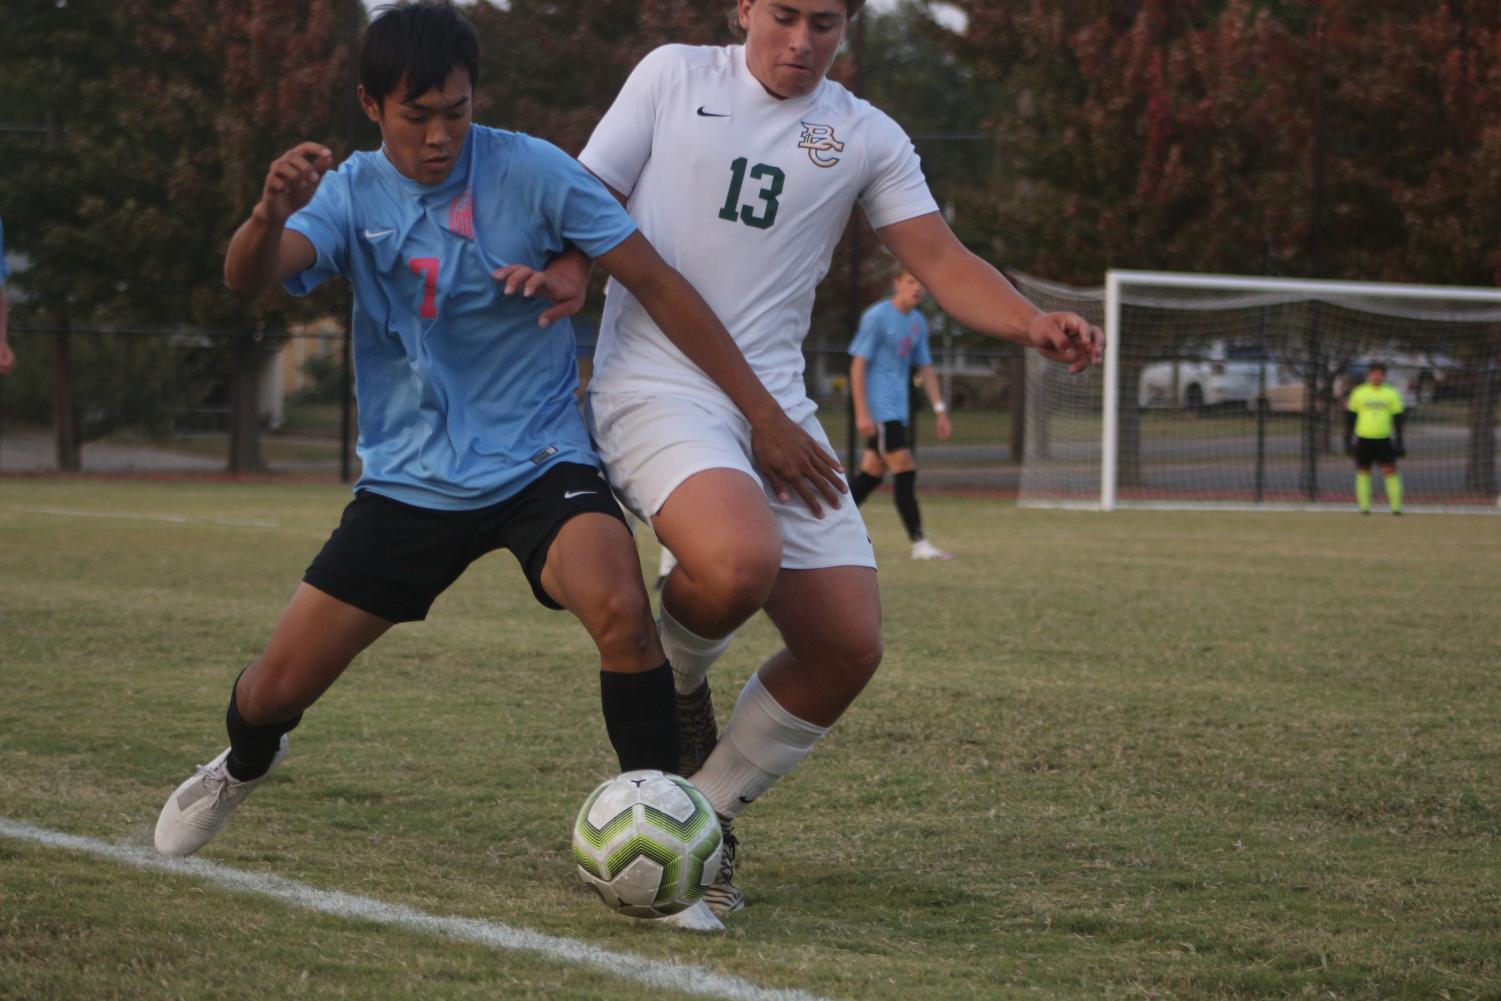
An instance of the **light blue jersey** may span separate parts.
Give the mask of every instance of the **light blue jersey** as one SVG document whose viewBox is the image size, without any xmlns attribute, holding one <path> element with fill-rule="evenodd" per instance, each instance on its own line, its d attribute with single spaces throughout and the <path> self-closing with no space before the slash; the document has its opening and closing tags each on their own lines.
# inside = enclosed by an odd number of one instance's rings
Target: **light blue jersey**
<svg viewBox="0 0 1501 1001">
<path fill-rule="evenodd" d="M 0 220 L 0 283 L 2 283 L 10 276 L 10 270 L 5 260 L 4 249 L 4 237 L 3 220 Z"/>
<path fill-rule="evenodd" d="M 866 400 L 871 419 L 879 424 L 891 421 L 908 422 L 911 373 L 915 367 L 931 364 L 927 322 L 922 313 L 915 309 L 904 315 L 888 299 L 872 306 L 863 313 L 857 334 L 849 349 L 849 355 L 866 359 Z"/>
<path fill-rule="evenodd" d="M 356 486 L 423 508 L 465 510 L 491 506 L 518 492 L 557 462 L 598 464 L 578 409 L 574 335 L 566 320 L 542 329 L 536 325 L 547 301 L 507 295 L 491 275 L 497 268 L 517 263 L 540 269 L 569 242 L 594 258 L 620 245 L 637 227 L 604 186 L 559 148 L 522 134 L 472 125 L 452 174 L 441 185 L 427 186 L 401 175 L 380 150 L 356 153 L 322 179 L 313 200 L 286 224 L 309 239 L 317 250 L 316 264 L 286 282 L 289 293 L 303 295 L 336 274 L 350 278 L 354 293 L 353 329 L 362 475 Z"/>
</svg>

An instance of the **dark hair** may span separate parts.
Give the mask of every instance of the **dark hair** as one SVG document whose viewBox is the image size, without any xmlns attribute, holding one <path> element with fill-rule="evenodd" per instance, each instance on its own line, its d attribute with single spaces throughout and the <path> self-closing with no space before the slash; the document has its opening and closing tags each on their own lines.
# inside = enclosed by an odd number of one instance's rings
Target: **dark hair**
<svg viewBox="0 0 1501 1001">
<path fill-rule="evenodd" d="M 1373 361 L 1368 365 L 1367 370 L 1369 372 L 1378 370 L 1385 374 L 1387 373 L 1388 369 L 1387 364 L 1382 361 Z"/>
<path fill-rule="evenodd" d="M 474 28 L 448 0 L 414 0 L 410 2 L 380 7 L 365 33 L 359 64 L 360 83 L 369 97 L 379 104 L 405 79 L 407 92 L 400 99 L 410 100 L 444 84 L 453 69 L 461 68 L 467 71 L 471 85 L 477 86 L 479 78 L 479 40 Z"/>
</svg>

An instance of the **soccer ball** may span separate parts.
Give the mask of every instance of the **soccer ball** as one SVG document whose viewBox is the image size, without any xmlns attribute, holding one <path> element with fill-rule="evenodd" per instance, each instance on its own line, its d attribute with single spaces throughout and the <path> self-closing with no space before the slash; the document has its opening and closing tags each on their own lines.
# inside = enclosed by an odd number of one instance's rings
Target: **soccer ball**
<svg viewBox="0 0 1501 1001">
<path fill-rule="evenodd" d="M 633 917 L 654 918 L 680 912 L 702 899 L 719 866 L 723 835 L 716 814 L 704 795 L 684 778 L 654 770 L 639 770 L 624 773 L 599 785 L 584 802 L 573 827 L 572 848 L 582 881 L 596 891 L 610 909 Z"/>
</svg>

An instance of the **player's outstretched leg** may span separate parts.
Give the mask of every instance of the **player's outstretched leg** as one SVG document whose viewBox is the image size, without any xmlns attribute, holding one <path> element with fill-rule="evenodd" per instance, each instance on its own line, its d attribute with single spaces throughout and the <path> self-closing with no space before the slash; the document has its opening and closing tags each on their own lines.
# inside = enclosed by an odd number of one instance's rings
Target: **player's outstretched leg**
<svg viewBox="0 0 1501 1001">
<path fill-rule="evenodd" d="M 675 775 L 679 768 L 672 671 L 659 644 L 635 546 L 623 521 L 605 513 L 587 512 L 570 518 L 562 525 L 549 547 L 539 580 L 551 600 L 577 617 L 599 650 L 601 702 L 607 732 L 622 772 L 651 768 Z"/>
<path fill-rule="evenodd" d="M 662 646 L 673 668 L 680 742 L 680 775 L 695 775 L 717 742 L 718 729 L 707 677 L 708 670 L 729 647 L 735 629 L 763 605 L 776 582 L 781 556 L 780 534 L 760 484 L 737 469 L 709 469 L 687 478 L 668 498 L 654 519 L 654 526 L 663 540 L 670 540 L 679 562 L 663 587 L 658 624 Z"/>
<path fill-rule="evenodd" d="M 542 574 L 543 587 L 552 598 L 577 617 L 594 640 L 600 652 L 602 701 L 607 729 L 622 771 L 650 768 L 670 773 L 681 773 L 674 713 L 672 670 L 664 656 L 651 616 L 634 546 L 622 524 L 602 515 L 588 514 L 567 521 L 552 544 Z M 678 914 L 652 920 L 656 925 L 697 932 L 719 932 L 725 926 L 702 900 Z"/>
<path fill-rule="evenodd" d="M 283 614 L 262 657 L 242 673 L 233 686 L 226 721 L 231 746 L 179 785 L 164 804 L 154 831 L 154 845 L 161 854 L 176 856 L 192 855 L 216 836 L 230 817 L 286 755 L 289 733 L 300 721 L 303 711 L 314 703 L 358 653 L 389 629 L 393 623 L 361 611 L 303 582 Z"/>
<path fill-rule="evenodd" d="M 722 913 L 744 907 L 744 895 L 734 882 L 740 844 L 732 826 L 739 813 L 806 757 L 872 677 L 881 659 L 879 592 L 874 568 L 848 566 L 809 570 L 783 570 L 766 609 L 787 645 L 762 666 L 744 687 L 719 743 L 694 781 L 720 815 L 726 842 L 720 874 L 706 895 L 712 907 Z"/>
</svg>

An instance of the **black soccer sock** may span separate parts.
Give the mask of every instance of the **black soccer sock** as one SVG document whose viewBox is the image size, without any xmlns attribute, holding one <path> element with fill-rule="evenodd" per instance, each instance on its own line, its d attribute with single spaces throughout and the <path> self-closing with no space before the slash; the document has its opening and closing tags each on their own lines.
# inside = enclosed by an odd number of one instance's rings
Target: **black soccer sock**
<svg viewBox="0 0 1501 1001">
<path fill-rule="evenodd" d="M 911 541 L 916 542 L 924 539 L 915 491 L 916 470 L 894 474 L 895 494 L 895 504 Z"/>
<path fill-rule="evenodd" d="M 675 689 L 671 667 L 666 662 L 646 672 L 632 673 L 600 671 L 602 707 L 607 731 L 622 772 L 644 769 L 655 769 L 676 775 L 679 767 L 679 756 Z"/>
<path fill-rule="evenodd" d="M 863 503 L 870 493 L 881 484 L 883 477 L 879 476 L 873 476 L 861 470 L 857 474 L 850 487 L 851 495 L 857 506 Z"/>
<path fill-rule="evenodd" d="M 226 716 L 226 722 L 231 748 L 225 765 L 231 776 L 240 782 L 260 778 L 268 771 L 279 748 L 282 736 L 294 729 L 302 719 L 301 712 L 290 720 L 263 725 L 250 724 L 241 717 L 237 704 L 237 677 Z"/>
</svg>

